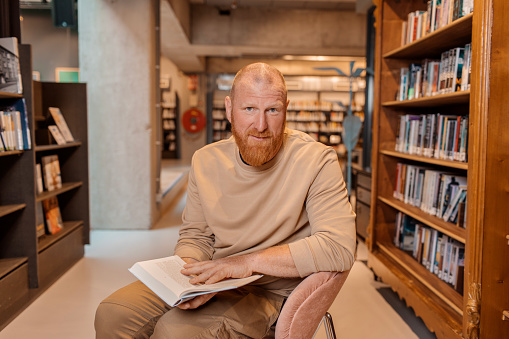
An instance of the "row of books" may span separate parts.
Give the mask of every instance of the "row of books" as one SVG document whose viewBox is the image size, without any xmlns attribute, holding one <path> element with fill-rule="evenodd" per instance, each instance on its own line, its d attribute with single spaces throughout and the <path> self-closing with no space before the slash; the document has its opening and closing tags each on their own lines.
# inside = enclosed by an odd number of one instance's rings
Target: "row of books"
<svg viewBox="0 0 509 339">
<path fill-rule="evenodd" d="M 30 132 L 26 110 L 26 106 L 25 99 L 19 99 L 12 105 L 8 107 L 4 107 L 4 111 L 0 110 L 0 151 L 25 150 L 31 149 L 31 141 Z"/>
<path fill-rule="evenodd" d="M 344 112 L 331 112 L 328 114 L 318 111 L 287 111 L 287 121 L 301 121 L 305 122 L 310 121 L 319 121 L 324 122 L 328 120 L 326 115 L 329 115 L 329 120 L 335 122 L 342 122 L 344 117 Z"/>
<path fill-rule="evenodd" d="M 467 177 L 454 174 L 437 171 L 418 166 L 402 163 L 398 163 L 396 173 L 396 181 L 394 186 L 393 197 L 407 204 L 417 207 L 426 213 L 439 217 L 446 221 L 465 227 L 465 216 L 463 212 L 465 208 L 467 196 Z"/>
<path fill-rule="evenodd" d="M 341 133 L 343 129 L 342 124 L 337 122 L 323 122 L 319 123 L 315 122 L 303 122 L 287 121 L 287 128 L 298 130 L 304 132 L 310 132 L 333 133 Z"/>
<path fill-rule="evenodd" d="M 407 20 L 403 22 L 402 37 L 402 45 L 408 44 L 429 34 L 472 12 L 473 12 L 473 0 L 431 0 L 427 2 L 427 11 L 415 11 L 408 14 Z"/>
<path fill-rule="evenodd" d="M 428 114 L 418 115 L 408 114 L 399 116 L 399 126 L 396 139 L 395 150 L 399 152 L 439 159 L 466 162 L 467 160 L 469 116 L 445 115 L 438 113 L 436 114 Z"/>
<path fill-rule="evenodd" d="M 463 285 L 465 258 L 465 245 L 450 237 L 432 228 L 423 225 L 419 223 L 414 219 L 398 211 L 395 223 L 395 237 L 394 242 L 396 246 L 410 254 L 429 271 L 434 274 L 447 283 L 451 284 L 458 292 L 462 293 L 463 289 Z"/>
<path fill-rule="evenodd" d="M 345 107 L 335 102 L 326 101 L 310 100 L 290 100 L 289 107 L 288 105 L 288 110 L 298 110 L 296 111 L 305 110 L 312 110 L 333 111 L 346 111 Z"/>
<path fill-rule="evenodd" d="M 471 65 L 471 42 L 462 47 L 458 47 L 442 52 L 440 60 L 436 59 L 425 59 L 420 63 L 413 63 L 408 67 L 404 67 L 400 69 L 400 82 L 397 97 L 397 101 L 409 100 L 454 92 L 463 91 L 470 89 Z"/>
</svg>

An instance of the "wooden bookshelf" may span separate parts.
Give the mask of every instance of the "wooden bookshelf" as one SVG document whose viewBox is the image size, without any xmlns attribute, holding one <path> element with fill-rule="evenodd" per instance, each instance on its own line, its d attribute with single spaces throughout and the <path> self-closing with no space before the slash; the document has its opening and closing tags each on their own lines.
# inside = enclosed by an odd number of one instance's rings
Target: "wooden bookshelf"
<svg viewBox="0 0 509 339">
<path fill-rule="evenodd" d="M 31 148 L 20 151 L 0 152 L 0 327 L 0 331 L 19 313 L 80 259 L 84 254 L 84 244 L 89 243 L 89 235 L 88 146 L 86 84 L 38 82 L 32 82 L 31 49 L 29 45 L 19 45 L 20 67 L 24 91 L 22 95 L 0 92 L 0 110 L 25 100 Z M 48 107 L 59 107 L 76 141 L 65 145 L 45 144 L 37 144 L 35 136 L 39 130 L 46 128 L 49 120 Z M 64 225 L 61 231 L 53 235 L 44 235 L 38 239 L 36 231 L 36 204 L 50 197 L 57 197 Z M 42 156 L 58 154 L 63 184 L 61 188 L 36 194 L 36 164 L 41 162 Z M 36 120 L 34 112 L 41 118 Z"/>
<path fill-rule="evenodd" d="M 22 203 L 24 204 L 16 204 L 0 206 L 0 217 L 2 217 L 15 212 L 18 211 L 19 211 L 26 207 L 26 204 Z"/>
<path fill-rule="evenodd" d="M 509 56 L 507 41 L 509 34 L 509 11 L 504 10 L 505 0 L 474 0 L 474 13 L 459 19 L 412 43 L 401 46 L 402 25 L 410 12 L 426 10 L 426 2 L 420 1 L 378 0 L 376 14 L 375 98 L 374 103 L 371 214 L 366 242 L 368 246 L 368 264 L 378 278 L 389 284 L 439 338 L 503 338 L 509 333 L 509 321 L 504 319 L 503 312 L 509 310 L 509 291 L 506 280 L 509 264 L 508 224 L 506 214 L 509 198 L 505 173 L 509 173 L 509 134 L 505 131 L 509 125 L 509 117 L 506 112 L 507 80 L 503 75 L 509 73 L 509 67 L 505 61 Z M 418 208 L 393 198 L 397 162 L 468 176 L 467 187 L 466 229 L 424 212 Z M 397 137 L 398 116 L 405 114 L 426 114 L 436 112 L 469 116 L 468 163 L 430 158 L 394 151 Z M 440 53 L 455 47 L 461 47 L 472 41 L 471 90 L 395 102 L 394 95 L 398 90 L 398 76 L 400 68 L 427 58 L 438 58 Z M 396 214 L 400 212 L 411 217 L 421 224 L 465 244 L 465 268 L 462 290 L 457 290 L 430 272 L 410 255 L 394 244 Z"/>
</svg>

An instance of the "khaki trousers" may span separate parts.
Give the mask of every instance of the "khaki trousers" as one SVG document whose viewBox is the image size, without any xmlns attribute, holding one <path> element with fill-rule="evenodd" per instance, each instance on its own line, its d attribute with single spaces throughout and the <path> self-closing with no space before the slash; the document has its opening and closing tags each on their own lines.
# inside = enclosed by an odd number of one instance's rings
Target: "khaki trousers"
<svg viewBox="0 0 509 339">
<path fill-rule="evenodd" d="M 96 339 L 113 339 L 142 338 L 163 339 L 175 338 L 198 339 L 218 338 L 222 339 L 239 338 L 267 338 L 273 335 L 273 327 L 278 317 L 285 298 L 254 286 L 249 286 L 219 293 L 205 304 L 195 310 L 182 310 L 170 307 L 142 283 L 138 281 L 115 292 L 100 303 L 96 313 L 95 321 Z"/>
</svg>

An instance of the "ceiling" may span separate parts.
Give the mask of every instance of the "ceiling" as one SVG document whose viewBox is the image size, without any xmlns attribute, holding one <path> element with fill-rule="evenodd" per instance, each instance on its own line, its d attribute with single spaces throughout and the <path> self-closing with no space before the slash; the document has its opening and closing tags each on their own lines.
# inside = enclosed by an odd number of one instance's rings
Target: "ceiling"
<svg viewBox="0 0 509 339">
<path fill-rule="evenodd" d="M 357 0 L 316 0 L 312 1 L 306 0 L 188 0 L 192 4 L 204 4 L 204 5 L 220 7 L 225 9 L 232 8 L 253 7 L 276 8 L 308 9 L 319 9 L 342 10 L 355 10 Z"/>
<path fill-rule="evenodd" d="M 161 0 L 161 54 L 174 62 L 178 68 L 187 73 L 210 72 L 212 66 L 221 71 L 228 71 L 228 67 L 239 67 L 239 60 L 252 61 L 258 59 L 281 59 L 289 56 L 316 56 L 345 57 L 357 60 L 365 55 L 365 15 L 372 4 L 372 0 L 184 0 Z"/>
</svg>

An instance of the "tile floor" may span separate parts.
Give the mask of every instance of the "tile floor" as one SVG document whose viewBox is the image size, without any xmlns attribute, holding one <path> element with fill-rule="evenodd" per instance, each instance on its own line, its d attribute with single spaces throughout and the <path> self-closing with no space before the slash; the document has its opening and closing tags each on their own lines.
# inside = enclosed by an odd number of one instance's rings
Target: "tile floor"
<svg viewBox="0 0 509 339">
<path fill-rule="evenodd" d="M 24 339 L 28 338 L 49 339 L 87 339 L 94 338 L 93 320 L 96 307 L 101 300 L 116 289 L 135 280 L 127 270 L 134 262 L 164 256 L 171 255 L 178 236 L 178 227 L 185 202 L 185 195 L 183 191 L 170 206 L 169 210 L 152 230 L 142 231 L 115 231 L 95 230 L 91 232 L 91 245 L 86 245 L 84 257 L 3 330 L 0 334 L 0 339 Z M 367 255 L 365 246 L 360 243 L 356 262 L 341 292 L 330 309 L 338 338 L 349 339 L 394 339 L 435 338 L 424 325 L 385 284 L 373 280 L 373 275 L 364 263 Z M 322 325 L 316 335 L 317 339 L 326 338 Z"/>
</svg>

